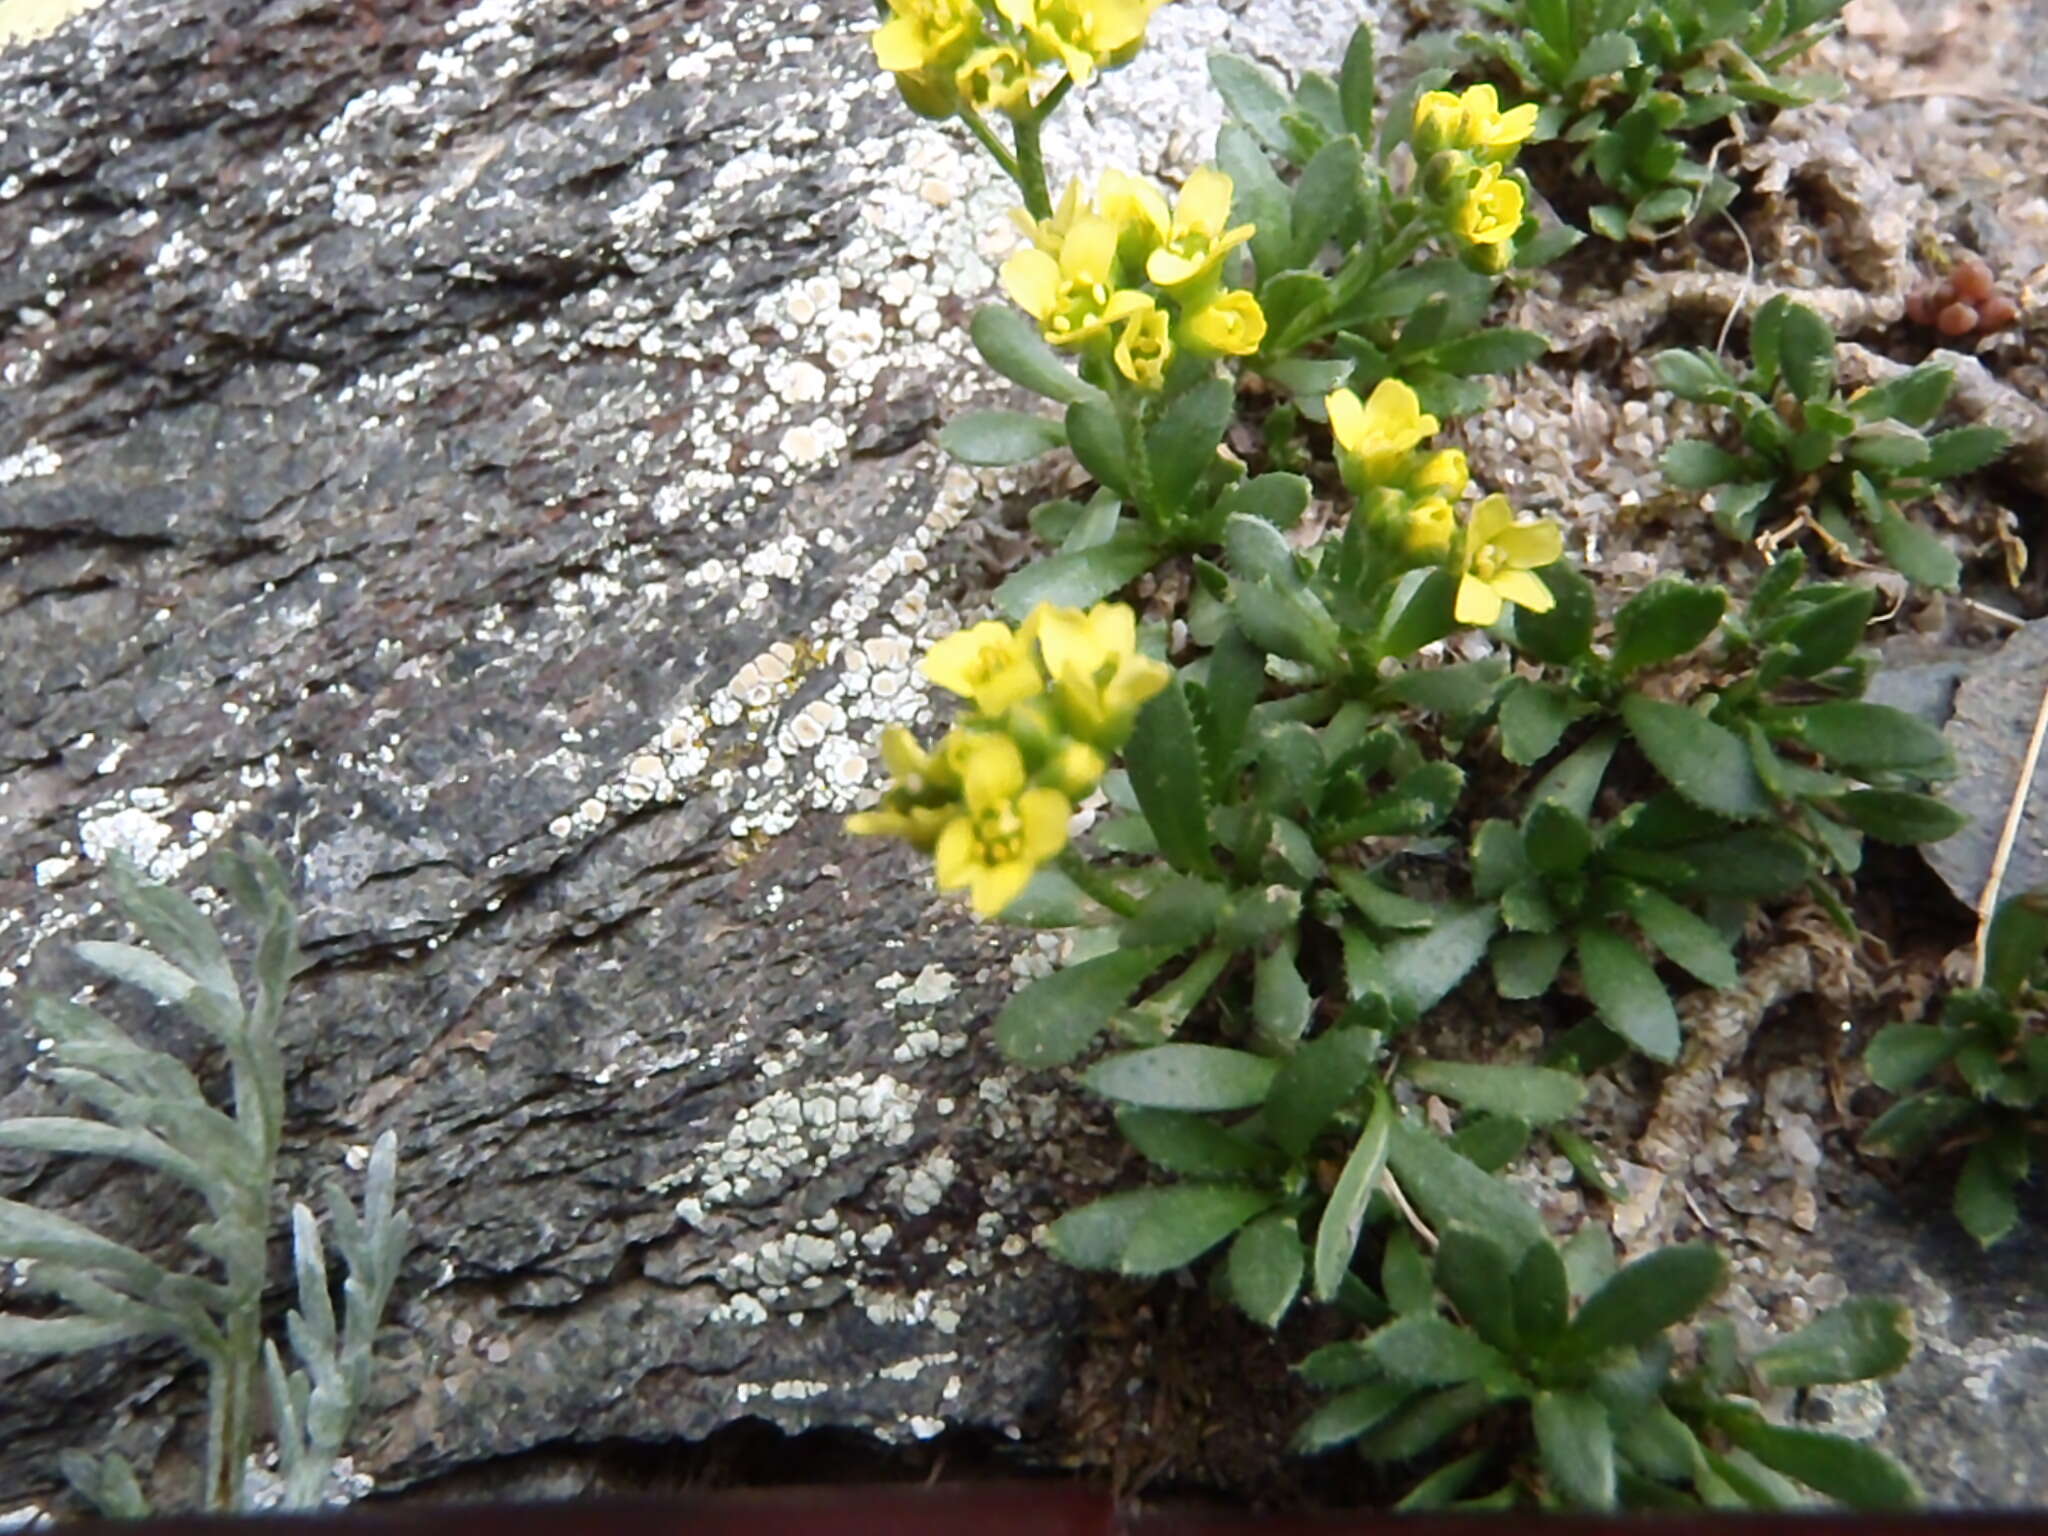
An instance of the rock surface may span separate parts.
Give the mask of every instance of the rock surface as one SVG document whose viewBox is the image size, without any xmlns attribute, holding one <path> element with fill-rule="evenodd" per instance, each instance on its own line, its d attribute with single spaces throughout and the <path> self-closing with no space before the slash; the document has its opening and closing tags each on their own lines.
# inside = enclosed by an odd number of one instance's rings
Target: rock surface
<svg viewBox="0 0 2048 1536">
<path fill-rule="evenodd" d="M 543 1446 L 693 1439 L 744 1416 L 920 1437 L 955 1423 L 1029 1437 L 1059 1400 L 1083 1292 L 1033 1248 L 1033 1229 L 1088 1188 L 1048 1148 L 1083 1111 L 1056 1083 L 1003 1072 L 978 1025 L 1044 950 L 967 924 L 902 853 L 842 838 L 880 723 L 926 717 L 913 657 L 1017 550 L 993 515 L 1008 484 L 947 469 L 925 439 L 967 378 L 962 321 L 991 286 L 1008 197 L 951 136 L 909 118 L 869 65 L 860 2 L 394 5 L 366 0 L 120 0 L 0 62 L 0 935 L 0 1014 L 21 1020 L 24 990 L 80 985 L 68 941 L 112 932 L 93 874 L 115 849 L 190 888 L 220 837 L 251 830 L 289 855 L 319 962 L 290 1020 L 295 1180 L 396 1128 L 419 1238 L 359 1468 L 392 1487 Z M 1982 1290 L 1973 1258 L 1826 1185 L 1813 1252 L 1863 1284 L 1905 1273 L 1944 1341 L 1888 1392 L 1915 1409 L 1870 1419 L 1945 1499 L 2013 1503 L 2048 1486 L 2048 1440 L 2015 1436 L 2010 1404 L 2044 1400 L 2043 1300 Z M 1085 101 L 1055 161 L 1177 163 L 1202 152 L 1215 117 L 1200 60 L 1219 41 L 1282 64 L 1334 61 L 1356 8 L 1189 0 L 1160 13 L 1153 49 Z M 0 1510 L 49 1492 L 54 1455 L 96 1423 L 175 1484 L 191 1453 L 193 1378 L 158 1356 L 0 1369 Z M 1537 374 L 1498 441 L 1473 428 L 1474 465 L 1505 485 L 1565 421 L 1601 450 L 1529 475 L 1519 492 L 1630 513 L 1629 484 L 1663 440 L 1597 358 Z M 0 1159 L 0 1186 L 166 1242 L 180 1223 L 140 1183 Z M 47 1108 L 24 1030 L 0 1030 L 0 1114 Z M 1822 1109 L 1817 1081 L 1739 1101 L 1773 1158 L 1783 1121 Z M 1763 1248 L 1780 1297 L 1806 1279 L 1775 1245 L 1808 1229 L 1795 1206 Z M 1673 550 L 1608 542 L 1610 564 L 1641 574 Z M 109 997 L 137 1029 L 176 1030 Z M 1869 270 L 1907 270 L 1896 242 Z"/>
</svg>

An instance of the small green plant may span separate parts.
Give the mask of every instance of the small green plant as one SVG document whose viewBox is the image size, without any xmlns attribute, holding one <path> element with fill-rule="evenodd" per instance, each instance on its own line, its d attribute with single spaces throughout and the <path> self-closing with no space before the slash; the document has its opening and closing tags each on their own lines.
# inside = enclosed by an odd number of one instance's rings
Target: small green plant
<svg viewBox="0 0 2048 1536">
<path fill-rule="evenodd" d="M 138 1041 L 89 1007 L 49 996 L 35 997 L 31 1015 L 46 1041 L 45 1077 L 104 1118 L 37 1116 L 0 1122 L 0 1148 L 121 1159 L 169 1179 L 205 1203 L 188 1236 L 204 1263 L 183 1272 L 69 1219 L 0 1199 L 0 1262 L 14 1262 L 19 1293 L 62 1303 L 62 1310 L 0 1313 L 0 1351 L 39 1356 L 62 1355 L 124 1342 L 175 1341 L 202 1365 L 209 1386 L 204 1506 L 228 1512 L 252 1507 L 246 1473 L 267 1379 L 286 1508 L 316 1507 L 367 1389 L 377 1328 L 408 1244 L 408 1222 L 395 1208 L 396 1141 L 387 1131 L 368 1158 L 361 1213 L 337 1185 L 327 1189 L 329 1219 L 348 1272 L 338 1330 L 318 1224 L 306 1204 L 291 1207 L 298 1306 L 285 1320 L 295 1370 L 263 1335 L 261 1311 L 268 1262 L 277 1155 L 284 1114 L 284 1067 L 276 1030 L 289 986 L 303 965 L 287 881 L 273 857 L 252 842 L 217 859 L 217 879 L 254 930 L 253 1001 L 245 1001 L 220 935 L 193 902 L 116 864 L 109 873 L 118 901 L 147 944 L 86 942 L 77 951 L 92 966 L 179 1009 L 223 1050 L 232 1080 L 232 1114 L 215 1108 L 190 1070 L 173 1055 Z M 78 1491 L 107 1514 L 130 1518 L 150 1513 L 135 1471 L 120 1454 L 97 1459 L 81 1452 L 64 1457 L 63 1470 Z"/>
<path fill-rule="evenodd" d="M 1504 65 L 1523 91 L 1543 105 L 1538 138 L 1569 146 L 1573 173 L 1594 175 L 1609 195 L 1586 209 L 1592 230 L 1613 241 L 1654 239 L 1729 206 L 1737 184 L 1699 151 L 1716 126 L 1752 109 L 1801 106 L 1833 91 L 1832 79 L 1792 76 L 1785 69 L 1830 32 L 1844 0 L 1503 0 L 1474 0 L 1503 27 L 1464 35 L 1466 49 Z"/>
<path fill-rule="evenodd" d="M 2036 891 L 2001 903 L 1987 931 L 1980 984 L 1948 994 L 1938 1024 L 1890 1023 L 1872 1039 L 1865 1058 L 1872 1080 L 1901 1098 L 1864 1132 L 1862 1150 L 1898 1160 L 1923 1157 L 1938 1147 L 1967 1147 L 1953 1196 L 1954 1213 L 1968 1232 L 1987 1248 L 2007 1236 L 2019 1222 L 2016 1187 L 2029 1178 L 2036 1153 L 2048 1146 L 2048 967 L 2048 892 Z"/>
<path fill-rule="evenodd" d="M 1780 295 L 1762 305 L 1751 324 L 1751 369 L 1739 376 L 1712 352 L 1693 348 L 1665 351 L 1651 362 L 1657 381 L 1678 396 L 1728 411 L 1741 443 L 1731 450 L 1703 440 L 1680 441 L 1667 451 L 1663 469 L 1673 484 L 1713 492 L 1715 521 L 1730 537 L 1749 539 L 1762 522 L 1771 545 L 1810 529 L 1830 548 L 1860 563 L 1868 558 L 1867 533 L 1894 569 L 1918 584 L 1954 591 L 1961 567 L 1954 553 L 1900 506 L 1927 496 L 1936 483 L 1982 468 L 2003 453 L 2009 436 L 1996 426 L 1965 426 L 1928 434 L 1955 384 L 1949 367 L 1928 363 L 1881 385 L 1845 397 L 1839 388 L 1835 336 L 1826 321 L 1811 309 Z"/>
<path fill-rule="evenodd" d="M 1664 1247 L 1618 1270 L 1606 1232 L 1586 1227 L 1560 1250 L 1539 1228 L 1505 1227 L 1495 1217 L 1484 1227 L 1452 1226 L 1427 1257 L 1404 1229 L 1393 1232 L 1382 1248 L 1381 1285 L 1391 1316 L 1361 1339 L 1321 1347 L 1297 1368 L 1311 1384 L 1337 1393 L 1301 1427 L 1295 1446 L 1310 1453 L 1352 1444 L 1369 1462 L 1427 1468 L 1397 1509 L 1787 1510 L 1826 1499 L 1867 1511 L 1908 1507 L 1919 1495 L 1911 1477 L 1880 1451 L 1838 1435 L 1769 1423 L 1755 1403 L 1769 1392 L 1867 1380 L 1895 1372 L 1912 1352 L 1911 1316 L 1901 1303 L 1855 1298 L 1746 1360 L 1727 1321 L 1698 1322 L 1701 1311 L 1726 1284 L 1728 1263 L 1711 1245 Z M 1681 1371 L 1671 1330 L 1691 1323 L 1699 1328 L 1696 1364 Z"/>
</svg>

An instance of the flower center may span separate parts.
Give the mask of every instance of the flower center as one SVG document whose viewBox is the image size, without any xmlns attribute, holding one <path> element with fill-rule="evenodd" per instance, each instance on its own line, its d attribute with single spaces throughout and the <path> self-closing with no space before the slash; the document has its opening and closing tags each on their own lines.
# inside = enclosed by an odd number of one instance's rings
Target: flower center
<svg viewBox="0 0 2048 1536">
<path fill-rule="evenodd" d="M 977 812 L 974 818 L 975 836 L 981 848 L 985 865 L 997 865 L 1013 862 L 1023 857 L 1025 837 L 1022 820 L 1013 804 L 1006 803 Z"/>
</svg>

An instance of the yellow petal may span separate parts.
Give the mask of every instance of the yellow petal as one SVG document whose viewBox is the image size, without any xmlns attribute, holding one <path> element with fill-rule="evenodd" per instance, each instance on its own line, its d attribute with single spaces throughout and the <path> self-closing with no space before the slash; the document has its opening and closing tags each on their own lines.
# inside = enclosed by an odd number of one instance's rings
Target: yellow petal
<svg viewBox="0 0 2048 1536">
<path fill-rule="evenodd" d="M 926 61 L 923 30 L 913 19 L 902 16 L 893 16 L 874 31 L 870 38 L 880 68 L 892 73 L 913 72 L 923 68 Z"/>
<path fill-rule="evenodd" d="M 1562 532 L 1557 524 L 1545 520 L 1501 529 L 1489 541 L 1511 566 L 1524 570 L 1531 570 L 1549 565 L 1561 557 L 1563 550 Z"/>
<path fill-rule="evenodd" d="M 1459 623 L 1484 629 L 1499 620 L 1503 606 L 1502 599 L 1493 587 L 1473 576 L 1467 575 L 1461 579 L 1454 605 L 1454 617 Z"/>
<path fill-rule="evenodd" d="M 1024 857 L 1034 866 L 1050 859 L 1066 845 L 1072 807 L 1067 798 L 1055 789 L 1041 787 L 1028 790 L 1018 799 L 1017 808 L 1023 827 Z"/>
<path fill-rule="evenodd" d="M 1198 232 L 1212 236 L 1222 231 L 1228 218 L 1233 192 L 1232 178 L 1219 170 L 1205 166 L 1195 171 L 1184 185 L 1175 208 L 1174 227 L 1176 232 Z"/>
<path fill-rule="evenodd" d="M 1004 264 L 1001 274 L 1003 285 L 1014 301 L 1034 318 L 1043 321 L 1054 307 L 1060 281 L 1060 264 L 1048 252 L 1033 248 L 1016 253 Z"/>
<path fill-rule="evenodd" d="M 1097 604 L 1087 612 L 1087 620 L 1092 636 L 1104 650 L 1120 656 L 1132 654 L 1136 646 L 1136 620 L 1134 610 L 1125 604 L 1105 602 Z"/>
<path fill-rule="evenodd" d="M 1076 667 L 1084 674 L 1094 669 L 1095 649 L 1087 616 L 1075 609 L 1042 604 L 1027 619 L 1027 632 L 1037 642 L 1048 673 L 1055 677 L 1062 677 L 1070 667 Z"/>
<path fill-rule="evenodd" d="M 1493 590 L 1503 599 L 1535 613 L 1548 613 L 1555 605 L 1554 596 L 1543 582 L 1529 570 L 1507 570 L 1497 574 L 1490 583 Z"/>
<path fill-rule="evenodd" d="M 972 880 L 977 864 L 975 857 L 977 845 L 971 821 L 965 817 L 958 817 L 949 823 L 940 833 L 933 851 L 936 882 L 941 890 L 956 890 L 966 885 Z"/>
<path fill-rule="evenodd" d="M 884 729 L 881 740 L 882 757 L 893 778 L 900 783 L 919 777 L 925 772 L 929 762 L 927 755 L 910 732 L 900 725 L 890 725 Z"/>
<path fill-rule="evenodd" d="M 978 915 L 987 918 L 995 918 L 1024 890 L 1034 871 L 1034 866 L 1022 860 L 1014 860 L 1000 865 L 980 867 L 974 872 L 971 897 L 972 906 Z"/>
<path fill-rule="evenodd" d="M 1060 272 L 1071 282 L 1083 284 L 1107 284 L 1110 280 L 1117 247 L 1117 229 L 1108 220 L 1098 215 L 1089 214 L 1078 217 L 1062 243 L 1059 264 Z"/>
<path fill-rule="evenodd" d="M 920 663 L 920 670 L 929 681 L 962 697 L 974 698 L 981 676 L 983 655 L 988 649 L 1015 646 L 1015 638 L 1007 626 L 995 621 L 985 621 L 944 637 L 935 643 Z"/>
<path fill-rule="evenodd" d="M 1434 416 L 1421 412 L 1417 395 L 1408 385 L 1398 379 L 1386 379 L 1377 386 L 1365 405 L 1369 454 L 1388 450 L 1404 452 L 1439 430 L 1440 422 Z"/>
<path fill-rule="evenodd" d="M 1415 473 L 1413 484 L 1418 491 L 1435 492 L 1452 499 L 1461 495 L 1469 483 L 1469 466 L 1464 452 L 1456 449 L 1446 449 L 1430 455 Z"/>
<path fill-rule="evenodd" d="M 1340 389 L 1326 396 L 1324 404 L 1333 435 L 1340 446 L 1353 453 L 1365 452 L 1366 411 L 1358 396 L 1351 389 Z"/>
<path fill-rule="evenodd" d="M 1468 565 L 1472 554 L 1481 546 L 1491 543 L 1500 531 L 1513 524 L 1514 512 L 1504 495 L 1494 493 L 1483 498 L 1473 509 L 1468 530 Z"/>
<path fill-rule="evenodd" d="M 907 820 L 899 813 L 883 810 L 874 810 L 851 814 L 844 819 L 844 828 L 851 834 L 859 836 L 893 836 L 907 828 Z"/>
<path fill-rule="evenodd" d="M 1025 784 L 1025 772 L 1021 752 L 1016 743 L 1006 735 L 988 733 L 975 738 L 962 768 L 965 798 L 970 810 L 980 812 L 1013 799 Z"/>
<path fill-rule="evenodd" d="M 1490 140 L 1495 147 L 1510 147 L 1528 139 L 1534 131 L 1539 113 L 1539 106 L 1529 103 L 1518 106 L 1503 114 Z"/>
<path fill-rule="evenodd" d="M 1476 122 L 1489 122 L 1498 114 L 1498 93 L 1491 84 L 1479 84 L 1468 88 L 1463 94 L 1461 106 Z"/>
</svg>

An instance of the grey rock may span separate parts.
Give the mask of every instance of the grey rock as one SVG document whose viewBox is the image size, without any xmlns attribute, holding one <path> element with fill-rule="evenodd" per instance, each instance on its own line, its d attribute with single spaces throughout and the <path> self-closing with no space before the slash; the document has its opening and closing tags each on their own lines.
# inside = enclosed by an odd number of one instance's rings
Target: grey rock
<svg viewBox="0 0 2048 1536">
<path fill-rule="evenodd" d="M 1947 802 L 1973 819 L 1957 834 L 1924 850 L 1928 861 L 1963 902 L 1975 909 L 1987 884 L 2003 831 L 2020 787 L 2034 725 L 2048 690 L 2048 621 L 2037 620 L 2014 632 L 1996 652 L 1972 665 L 1956 689 L 1952 714 L 1944 733 L 1956 756 L 1959 774 L 1940 791 Z M 2002 894 L 2011 895 L 2048 885 L 2048 776 L 2037 763 L 2001 882 Z"/>
</svg>

